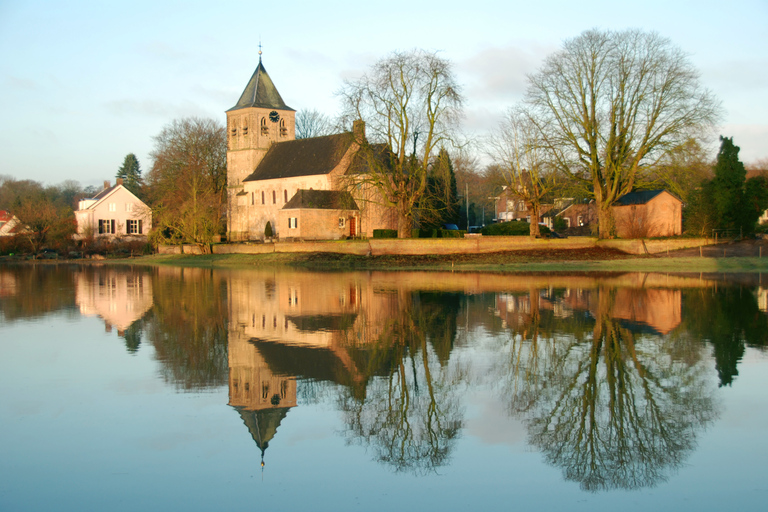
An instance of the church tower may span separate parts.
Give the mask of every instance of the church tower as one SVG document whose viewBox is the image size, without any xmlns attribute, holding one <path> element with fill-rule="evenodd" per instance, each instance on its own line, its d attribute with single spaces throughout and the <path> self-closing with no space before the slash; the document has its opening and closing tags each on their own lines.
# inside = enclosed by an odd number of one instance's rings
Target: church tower
<svg viewBox="0 0 768 512">
<path fill-rule="evenodd" d="M 228 228 L 229 240 L 239 240 L 247 237 L 247 224 L 246 199 L 242 183 L 254 170 L 273 143 L 295 139 L 295 110 L 285 104 L 263 65 L 259 50 L 259 63 L 236 105 L 227 111 L 227 142 Z"/>
</svg>

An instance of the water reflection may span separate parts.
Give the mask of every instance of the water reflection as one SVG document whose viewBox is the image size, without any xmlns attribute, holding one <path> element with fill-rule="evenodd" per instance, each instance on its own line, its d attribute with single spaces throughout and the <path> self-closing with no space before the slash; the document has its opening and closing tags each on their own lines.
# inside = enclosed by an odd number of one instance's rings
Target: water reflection
<svg viewBox="0 0 768 512">
<path fill-rule="evenodd" d="M 290 410 L 312 402 L 336 408 L 343 422 L 342 434 L 349 444 L 364 446 L 374 459 L 396 472 L 433 473 L 449 464 L 467 424 L 466 396 L 483 392 L 497 398 L 511 418 L 523 420 L 530 445 L 586 491 L 655 486 L 680 469 L 696 446 L 699 433 L 718 417 L 717 385 L 734 385 L 746 346 L 764 348 L 768 337 L 767 292 L 756 282 L 728 283 L 715 276 L 632 274 L 554 276 L 369 272 L 329 274 L 285 271 L 216 271 L 197 269 L 123 269 L 119 267 L 0 267 L 0 305 L 5 323 L 63 310 L 101 317 L 108 328 L 115 327 L 130 353 L 151 347 L 164 380 L 183 392 L 228 386 L 230 405 L 245 426 L 264 462 L 270 442 L 274 446 L 282 425 L 295 420 Z"/>
<path fill-rule="evenodd" d="M 565 478 L 579 482 L 584 490 L 595 491 L 616 488 L 635 488 L 656 485 L 679 467 L 695 446 L 696 434 L 717 416 L 717 411 L 707 366 L 701 363 L 701 344 L 683 348 L 659 334 L 671 331 L 680 324 L 681 290 L 616 288 L 598 284 L 597 288 L 577 293 L 574 301 L 569 292 L 558 294 L 531 292 L 525 298 L 531 312 L 512 328 L 514 336 L 507 365 L 499 370 L 507 380 L 505 390 L 511 413 L 525 419 L 531 444 L 539 448 L 549 463 L 562 468 Z M 581 320 L 571 324 L 578 327 L 569 332 L 551 328 L 551 321 L 542 319 L 550 312 Z M 565 307 L 556 307 L 562 301 Z"/>
</svg>

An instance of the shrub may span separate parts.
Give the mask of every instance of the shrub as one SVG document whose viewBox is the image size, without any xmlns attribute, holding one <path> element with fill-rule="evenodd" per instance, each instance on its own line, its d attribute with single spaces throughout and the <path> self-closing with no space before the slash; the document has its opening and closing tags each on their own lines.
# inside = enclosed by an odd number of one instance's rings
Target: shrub
<svg viewBox="0 0 768 512">
<path fill-rule="evenodd" d="M 481 232 L 485 236 L 526 236 L 530 235 L 530 227 L 529 223 L 522 221 L 511 221 L 492 224 L 484 227 Z M 541 235 L 546 235 L 550 233 L 550 229 L 543 225 L 540 225 L 540 231 Z"/>
<path fill-rule="evenodd" d="M 373 232 L 373 239 L 382 238 L 397 238 L 397 230 L 389 229 L 374 229 Z"/>
<path fill-rule="evenodd" d="M 273 235 L 273 230 L 270 222 L 268 221 L 266 224 L 264 232 L 265 237 L 267 238 L 271 238 Z"/>
</svg>

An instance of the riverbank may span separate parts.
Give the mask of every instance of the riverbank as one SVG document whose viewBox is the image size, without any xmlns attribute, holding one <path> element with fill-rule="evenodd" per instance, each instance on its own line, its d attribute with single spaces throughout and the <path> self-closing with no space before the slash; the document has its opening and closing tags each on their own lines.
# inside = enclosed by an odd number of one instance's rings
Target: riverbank
<svg viewBox="0 0 768 512">
<path fill-rule="evenodd" d="M 415 256 L 407 255 L 364 256 L 327 253 L 275 253 L 258 255 L 246 254 L 174 255 L 156 255 L 120 260 L 106 260 L 98 263 L 156 266 L 175 266 L 205 268 L 247 268 L 278 267 L 299 268 L 318 271 L 369 270 L 391 270 L 395 271 L 418 270 L 477 272 L 652 272 L 726 272 L 768 272 L 768 257 L 714 257 L 686 256 L 682 257 L 666 256 L 634 256 L 612 249 L 583 249 L 579 250 L 501 252 L 480 254 L 424 255 Z"/>
</svg>

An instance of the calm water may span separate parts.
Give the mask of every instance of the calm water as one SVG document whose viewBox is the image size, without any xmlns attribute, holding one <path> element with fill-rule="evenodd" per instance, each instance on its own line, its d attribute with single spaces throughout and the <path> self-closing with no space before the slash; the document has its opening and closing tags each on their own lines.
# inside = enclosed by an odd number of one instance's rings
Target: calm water
<svg viewBox="0 0 768 512">
<path fill-rule="evenodd" d="M 768 499 L 768 290 L 759 276 L 627 274 L 566 276 L 412 273 L 329 273 L 32 266 L 0 269 L 0 510 L 509 510 L 763 510 Z"/>
</svg>

